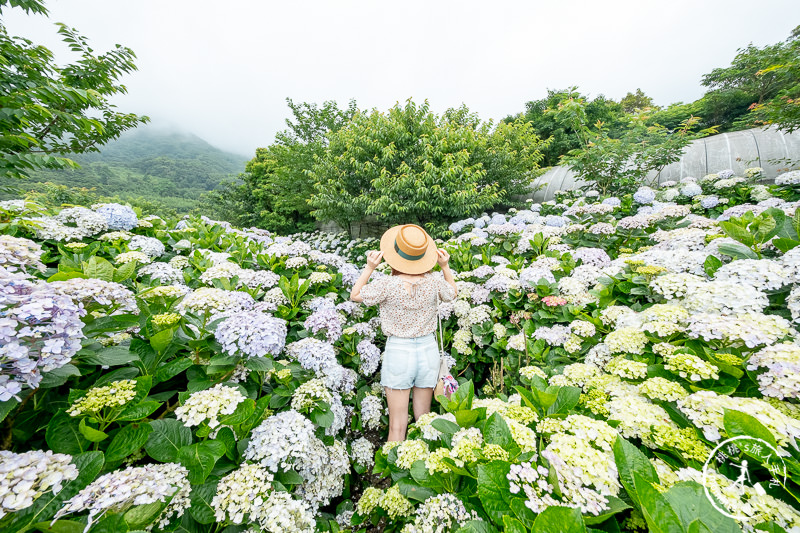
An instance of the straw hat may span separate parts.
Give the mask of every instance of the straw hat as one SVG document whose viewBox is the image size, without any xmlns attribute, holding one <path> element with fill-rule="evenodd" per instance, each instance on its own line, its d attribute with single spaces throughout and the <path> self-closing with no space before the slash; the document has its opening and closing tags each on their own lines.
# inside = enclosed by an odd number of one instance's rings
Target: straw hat
<svg viewBox="0 0 800 533">
<path fill-rule="evenodd" d="M 386 231 L 381 238 L 380 249 L 383 253 L 383 259 L 393 268 L 401 273 L 412 274 L 419 274 L 429 271 L 436 265 L 438 257 L 436 243 L 421 226 L 411 224 L 406 224 L 393 227 Z"/>
</svg>

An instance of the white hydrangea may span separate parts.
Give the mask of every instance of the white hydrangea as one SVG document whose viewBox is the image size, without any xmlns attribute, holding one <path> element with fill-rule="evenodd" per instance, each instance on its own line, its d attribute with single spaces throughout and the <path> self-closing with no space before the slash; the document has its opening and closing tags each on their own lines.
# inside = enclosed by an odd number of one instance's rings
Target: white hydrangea
<svg viewBox="0 0 800 533">
<path fill-rule="evenodd" d="M 176 416 L 186 427 L 199 426 L 205 421 L 212 430 L 220 425 L 218 417 L 222 415 L 229 415 L 235 412 L 239 404 L 247 398 L 236 388 L 221 384 L 217 384 L 212 388 L 192 393 L 186 401 L 175 410 Z"/>
<path fill-rule="evenodd" d="M 55 495 L 61 491 L 63 484 L 76 479 L 79 473 L 77 469 L 72 463 L 72 456 L 64 454 L 54 454 L 51 450 L 44 451 L 36 450 L 17 454 L 7 450 L 0 450 L 0 518 L 9 513 L 21 510 L 33 505 L 34 501 L 50 490 Z"/>
<path fill-rule="evenodd" d="M 189 495 L 191 488 L 187 478 L 188 472 L 185 467 L 175 463 L 164 464 L 152 464 L 115 471 L 102 475 L 64 504 L 54 517 L 54 521 L 67 514 L 88 510 L 88 522 L 84 532 L 88 532 L 94 522 L 106 512 L 123 512 L 134 506 L 171 500 L 154 522 L 147 526 L 147 531 L 163 529 L 173 517 L 179 518 L 190 505 Z"/>
</svg>

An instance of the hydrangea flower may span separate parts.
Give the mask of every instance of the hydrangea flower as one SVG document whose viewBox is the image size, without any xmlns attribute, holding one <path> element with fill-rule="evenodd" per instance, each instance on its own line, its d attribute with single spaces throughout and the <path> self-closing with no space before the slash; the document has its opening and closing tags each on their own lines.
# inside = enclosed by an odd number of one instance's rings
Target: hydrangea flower
<svg viewBox="0 0 800 533">
<path fill-rule="evenodd" d="M 65 483 L 76 479 L 79 473 L 77 469 L 72 463 L 72 456 L 64 454 L 54 454 L 51 450 L 44 451 L 36 450 L 17 454 L 6 450 L 0 450 L 0 518 L 9 513 L 21 510 L 31 506 L 35 500 L 51 490 L 53 494 L 58 494 Z"/>
<path fill-rule="evenodd" d="M 135 398 L 136 394 L 136 381 L 132 380 L 121 380 L 113 382 L 106 386 L 96 387 L 92 388 L 82 397 L 73 402 L 68 412 L 72 417 L 89 414 L 95 414 L 106 408 L 119 408 Z"/>
<path fill-rule="evenodd" d="M 123 512 L 136 505 L 141 505 L 170 500 L 167 506 L 155 520 L 147 527 L 147 531 L 163 529 L 173 517 L 179 518 L 190 505 L 189 495 L 191 488 L 187 478 L 188 472 L 184 466 L 173 463 L 151 464 L 112 472 L 102 475 L 65 503 L 55 516 L 56 520 L 67 514 L 89 510 L 88 521 L 84 533 L 88 531 L 97 519 L 107 512 Z"/>
<path fill-rule="evenodd" d="M 327 367 L 337 365 L 335 350 L 332 344 L 321 341 L 312 337 L 307 337 L 298 341 L 291 343 L 286 346 L 286 354 L 299 362 L 303 368 L 318 372 Z"/>
<path fill-rule="evenodd" d="M 128 248 L 131 250 L 138 250 L 148 255 L 149 257 L 154 258 L 158 257 L 164 254 L 166 250 L 164 244 L 158 239 L 151 237 L 136 235 L 128 243 Z"/>
<path fill-rule="evenodd" d="M 86 312 L 68 297 L 57 292 L 52 283 L 33 283 L 26 280 L 9 277 L 0 279 L 0 401 L 7 401 L 21 392 L 23 385 L 34 388 L 38 387 L 43 373 L 59 368 L 70 362 L 81 346 L 83 323 L 80 319 Z"/>
<path fill-rule="evenodd" d="M 222 415 L 229 415 L 235 412 L 239 404 L 247 398 L 236 388 L 221 384 L 217 384 L 212 388 L 192 393 L 184 403 L 175 410 L 176 418 L 182 422 L 188 427 L 198 426 L 207 421 L 208 425 L 211 429 L 217 428 L 220 424 L 218 417 Z"/>
<path fill-rule="evenodd" d="M 0 235 L 0 267 L 4 267 L 8 270 L 12 272 L 19 269 L 24 272 L 32 268 L 43 272 L 47 268 L 41 261 L 41 255 L 44 253 L 40 245 L 28 239 L 15 237 L 8 235 Z"/>
<path fill-rule="evenodd" d="M 93 206 L 96 212 L 105 218 L 108 228 L 112 230 L 132 230 L 138 226 L 138 219 L 136 214 L 130 206 L 123 205 L 115 203 L 108 203 Z"/>
<path fill-rule="evenodd" d="M 287 324 L 285 320 L 273 317 L 265 313 L 253 310 L 240 312 L 228 317 L 219 324 L 215 332 L 215 338 L 221 344 L 224 351 L 230 355 L 241 354 L 250 358 L 270 356 L 277 356 L 283 350 L 287 334 Z"/>
</svg>

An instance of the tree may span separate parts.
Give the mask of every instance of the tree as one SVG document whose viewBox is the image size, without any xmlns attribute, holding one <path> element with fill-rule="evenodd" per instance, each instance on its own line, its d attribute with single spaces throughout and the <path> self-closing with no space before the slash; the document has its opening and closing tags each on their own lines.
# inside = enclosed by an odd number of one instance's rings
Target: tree
<svg viewBox="0 0 800 533">
<path fill-rule="evenodd" d="M 316 157 L 322 155 L 328 143 L 327 135 L 340 129 L 356 112 L 356 101 L 351 99 L 346 108 L 340 109 L 336 101 L 326 101 L 320 106 L 314 103 L 295 103 L 287 97 L 287 103 L 292 113 L 292 118 L 286 120 L 287 129 L 276 134 L 276 142 L 266 148 L 258 148 L 254 158 L 248 162 L 238 181 L 224 183 L 219 190 L 208 193 L 202 204 L 203 208 L 224 218 L 246 226 L 256 226 L 280 233 L 315 230 L 315 220 L 311 215 L 312 208 L 307 201 L 314 190 L 313 181 L 305 171 L 313 166 Z"/>
<path fill-rule="evenodd" d="M 628 92 L 620 101 L 620 103 L 625 113 L 632 113 L 649 108 L 655 108 L 652 98 L 645 95 L 643 91 L 638 87 L 635 93 Z"/>
<path fill-rule="evenodd" d="M 331 220 L 350 231 L 350 224 L 370 215 L 387 224 L 416 223 L 433 230 L 450 221 L 479 213 L 484 210 L 511 202 L 511 195 L 526 192 L 542 159 L 541 142 L 525 120 L 502 125 L 492 131 L 492 123 L 482 123 L 464 107 L 448 110 L 440 118 L 431 112 L 427 101 L 419 105 L 409 99 L 404 105 L 397 104 L 387 112 L 357 113 L 345 127 L 328 135 L 330 144 L 309 173 L 315 179 L 315 192 L 311 198 L 315 218 L 325 221 Z"/>
<path fill-rule="evenodd" d="M 628 124 L 620 138 L 609 137 L 605 124 L 598 121 L 592 128 L 587 124 L 583 101 L 579 99 L 570 99 L 552 111 L 560 121 L 571 123 L 582 139 L 583 146 L 572 150 L 562 158 L 563 163 L 571 167 L 581 179 L 591 184 L 603 194 L 625 194 L 635 191 L 643 182 L 649 171 L 659 170 L 671 162 L 677 161 L 686 146 L 694 136 L 690 130 L 697 124 L 697 119 L 693 117 L 683 123 L 679 130 L 671 131 L 658 124 L 648 124 L 650 118 L 644 112 L 626 116 Z M 708 134 L 712 131 L 702 131 L 700 135 Z"/>
<path fill-rule="evenodd" d="M 519 118 L 532 123 L 534 133 L 542 139 L 550 139 L 549 145 L 542 147 L 543 156 L 542 166 L 551 166 L 559 164 L 559 158 L 570 150 L 580 147 L 583 143 L 579 137 L 579 133 L 574 129 L 571 123 L 560 122 L 554 114 L 548 113 L 548 109 L 557 109 L 560 104 L 571 99 L 580 99 L 584 101 L 584 111 L 586 115 L 586 122 L 592 124 L 600 120 L 608 125 L 610 134 L 614 136 L 619 134 L 620 118 L 623 113 L 622 105 L 601 95 L 591 99 L 579 92 L 577 86 L 562 90 L 548 90 L 546 98 L 530 101 L 525 104 L 526 110 L 523 114 L 506 118 L 503 122 L 511 122 Z"/>
<path fill-rule="evenodd" d="M 4 24 L 0 21 L 0 130 L 0 176 L 4 181 L 10 178 L 25 178 L 32 170 L 77 167 L 67 155 L 97 150 L 99 145 L 116 138 L 124 131 L 147 121 L 147 117 L 118 112 L 109 100 L 114 95 L 127 92 L 125 86 L 119 83 L 120 76 L 136 70 L 133 51 L 119 45 L 109 52 L 97 55 L 89 46 L 87 40 L 74 29 L 58 23 L 58 32 L 71 51 L 80 56 L 75 62 L 64 66 L 55 65 L 52 51 L 27 39 L 9 35 Z M 0 0 L 0 16 L 9 7 L 19 7 L 29 14 L 47 15 L 47 10 L 41 0 Z"/>
<path fill-rule="evenodd" d="M 800 128 L 800 26 L 797 26 L 785 43 L 789 51 L 786 59 L 782 62 L 777 62 L 757 72 L 758 77 L 770 77 L 778 72 L 793 81 L 782 88 L 774 98 L 768 102 L 754 104 L 751 108 L 757 123 L 774 125 L 781 129 L 790 133 Z"/>
</svg>

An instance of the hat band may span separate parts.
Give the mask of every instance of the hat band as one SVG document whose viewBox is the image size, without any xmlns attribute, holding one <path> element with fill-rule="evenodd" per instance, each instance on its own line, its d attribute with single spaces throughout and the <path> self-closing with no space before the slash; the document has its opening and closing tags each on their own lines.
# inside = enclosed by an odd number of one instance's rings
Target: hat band
<svg viewBox="0 0 800 533">
<path fill-rule="evenodd" d="M 424 257 L 427 251 L 428 250 L 419 255 L 410 255 L 402 251 L 398 246 L 395 239 L 394 248 L 395 250 L 402 258 L 413 261 L 418 260 Z"/>
</svg>

